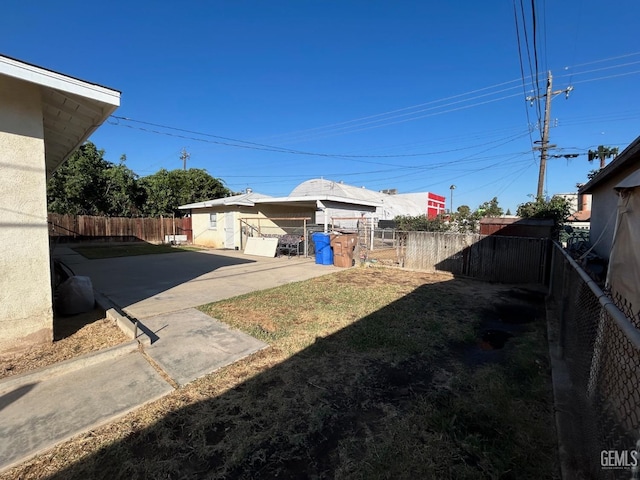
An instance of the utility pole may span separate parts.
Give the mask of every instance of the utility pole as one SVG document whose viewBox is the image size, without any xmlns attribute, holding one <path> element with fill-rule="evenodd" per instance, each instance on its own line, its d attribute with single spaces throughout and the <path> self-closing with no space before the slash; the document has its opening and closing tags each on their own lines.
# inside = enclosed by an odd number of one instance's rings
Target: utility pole
<svg viewBox="0 0 640 480">
<path fill-rule="evenodd" d="M 187 149 L 183 148 L 181 154 L 180 158 L 183 162 L 183 170 L 187 171 L 186 170 L 186 165 L 187 161 L 190 157 L 190 154 L 185 150 Z"/>
<path fill-rule="evenodd" d="M 540 150 L 540 166 L 538 180 L 536 200 L 543 197 L 544 182 L 548 155 L 548 149 L 557 147 L 554 145 L 549 145 L 549 130 L 551 103 L 553 97 L 564 92 L 567 99 L 573 87 L 569 85 L 566 89 L 554 91 L 552 89 L 552 81 L 553 79 L 551 71 L 548 71 L 546 93 L 540 96 L 530 96 L 525 98 L 532 106 L 534 101 L 545 96 L 545 110 L 544 121 L 541 140 L 533 143 L 539 143 L 540 147 L 534 147 L 535 150 Z"/>
</svg>

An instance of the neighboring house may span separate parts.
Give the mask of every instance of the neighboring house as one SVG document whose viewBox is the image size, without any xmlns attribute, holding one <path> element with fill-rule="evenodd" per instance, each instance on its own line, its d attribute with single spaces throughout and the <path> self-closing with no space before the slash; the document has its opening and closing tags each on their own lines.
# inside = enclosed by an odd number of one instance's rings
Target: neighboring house
<svg viewBox="0 0 640 480">
<path fill-rule="evenodd" d="M 334 195 L 327 195 L 272 197 L 249 191 L 243 194 L 184 205 L 178 208 L 191 211 L 193 238 L 194 244 L 218 248 L 244 248 L 247 236 L 277 236 L 294 233 L 304 237 L 307 224 L 316 224 L 316 214 L 319 210 L 327 213 L 320 216 L 317 222 L 323 224 L 326 232 L 330 219 L 327 212 L 349 212 L 354 209 L 367 214 L 373 212 L 381 204 L 374 202 L 341 197 Z"/>
<path fill-rule="evenodd" d="M 302 183 L 295 188 L 290 195 L 296 197 L 302 197 L 318 195 L 334 195 L 355 200 L 374 202 L 380 204 L 372 214 L 366 214 L 365 217 L 374 218 L 375 222 L 382 220 L 392 220 L 398 215 L 411 216 L 427 215 L 432 218 L 445 211 L 445 197 L 428 192 L 417 193 L 399 194 L 394 190 L 384 190 L 380 192 L 323 179 L 312 179 Z M 354 228 L 358 218 L 362 217 L 364 212 L 355 208 L 350 211 L 335 211 L 331 210 L 327 213 L 333 220 L 334 225 L 346 228 Z"/>
<path fill-rule="evenodd" d="M 578 214 L 578 217 L 584 218 L 588 215 L 583 212 L 590 212 L 591 208 L 591 195 L 587 194 L 569 193 L 561 193 L 559 194 L 555 194 L 554 197 L 560 197 L 564 199 L 568 202 L 571 214 L 573 215 Z"/>
<path fill-rule="evenodd" d="M 0 351 L 4 352 L 37 343 L 50 342 L 53 338 L 52 286 L 47 216 L 46 181 L 56 168 L 104 122 L 120 104 L 120 92 L 4 56 L 0 56 L 0 223 L 1 229 L 0 254 L 0 306 Z"/>
<path fill-rule="evenodd" d="M 638 137 L 621 153 L 609 164 L 604 168 L 591 180 L 579 189 L 579 194 L 591 194 L 590 241 L 596 253 L 603 258 L 608 259 L 611 251 L 615 228 L 619 196 L 615 188 L 618 184 L 630 175 L 640 169 L 640 137 Z"/>
</svg>

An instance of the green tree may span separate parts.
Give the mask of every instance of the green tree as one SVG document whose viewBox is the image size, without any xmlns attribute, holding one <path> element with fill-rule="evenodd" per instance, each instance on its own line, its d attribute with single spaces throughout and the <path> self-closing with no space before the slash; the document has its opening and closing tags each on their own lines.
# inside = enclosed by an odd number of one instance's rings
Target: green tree
<svg viewBox="0 0 640 480">
<path fill-rule="evenodd" d="M 497 197 L 493 197 L 490 201 L 482 203 L 478 208 L 477 211 L 483 217 L 499 217 L 503 215 L 503 209 L 499 206 Z"/>
<path fill-rule="evenodd" d="M 129 217 L 141 214 L 141 208 L 145 201 L 145 192 L 138 183 L 138 176 L 125 165 L 126 159 L 126 155 L 123 154 L 118 165 L 111 164 L 105 169 L 104 174 L 106 186 L 105 199 L 107 206 L 107 214 L 113 216 L 122 216 Z"/>
<path fill-rule="evenodd" d="M 588 153 L 588 161 L 592 163 L 595 159 L 599 159 L 600 163 L 600 169 L 605 168 L 605 160 L 608 158 L 615 157 L 618 153 L 618 147 L 606 147 L 600 144 L 595 151 L 589 150 Z"/>
<path fill-rule="evenodd" d="M 454 223 L 455 230 L 460 233 L 475 233 L 478 229 L 478 221 L 481 216 L 478 211 L 472 212 L 470 207 L 467 205 L 462 205 L 457 208 L 457 212 L 452 215 L 452 220 Z"/>
<path fill-rule="evenodd" d="M 47 186 L 48 207 L 50 212 L 75 215 L 120 216 L 175 214 L 180 216 L 185 213 L 177 209 L 179 205 L 227 196 L 230 192 L 219 179 L 213 177 L 202 169 L 177 170 L 169 171 L 163 169 L 152 175 L 140 178 L 126 166 L 126 155 L 121 155 L 119 164 L 115 164 L 104 159 L 104 150 L 99 149 L 91 142 L 86 142 L 73 153 L 70 157 L 54 174 L 50 179 Z"/>
<path fill-rule="evenodd" d="M 471 210 L 469 206 L 467 205 L 460 205 L 457 209 L 457 214 L 465 218 L 470 216 L 471 214 Z"/>
<path fill-rule="evenodd" d="M 441 232 L 450 230 L 450 224 L 445 222 L 443 218 L 439 216 L 433 219 L 429 219 L 424 215 L 420 215 L 416 216 L 396 216 L 394 220 L 395 220 L 398 230 L 405 231 L 420 231 Z"/>
<path fill-rule="evenodd" d="M 66 162 L 59 167 L 49 180 L 47 186 L 48 208 L 50 212 L 65 214 L 103 215 L 109 209 L 105 198 L 106 186 L 106 179 L 104 173 L 110 163 L 104 159 L 104 150 L 99 150 L 92 142 L 86 142 L 73 153 Z"/>
<path fill-rule="evenodd" d="M 181 217 L 185 212 L 178 209 L 180 205 L 229 196 L 230 192 L 219 179 L 213 177 L 202 169 L 175 170 L 169 171 L 164 168 L 154 174 L 140 179 L 140 185 L 144 189 L 146 198 L 143 208 L 145 214 L 153 216 L 174 214 Z"/>
<path fill-rule="evenodd" d="M 557 239 L 561 227 L 570 215 L 571 210 L 569 202 L 565 198 L 558 196 L 554 196 L 548 200 L 540 197 L 534 201 L 527 202 L 519 205 L 517 211 L 518 216 L 525 218 L 552 219 L 554 222 L 554 235 Z"/>
<path fill-rule="evenodd" d="M 602 170 L 598 169 L 593 169 L 588 172 L 587 175 L 589 181 L 596 177 L 600 172 Z"/>
<path fill-rule="evenodd" d="M 78 215 L 117 216 L 130 216 L 138 213 L 142 202 L 142 193 L 137 184 L 137 175 L 125 165 L 126 155 L 122 156 L 118 165 L 104 159 L 104 150 L 98 148 L 91 142 L 87 142 L 76 150 L 64 164 L 58 168 L 49 180 L 47 185 L 48 211 L 56 213 Z"/>
</svg>

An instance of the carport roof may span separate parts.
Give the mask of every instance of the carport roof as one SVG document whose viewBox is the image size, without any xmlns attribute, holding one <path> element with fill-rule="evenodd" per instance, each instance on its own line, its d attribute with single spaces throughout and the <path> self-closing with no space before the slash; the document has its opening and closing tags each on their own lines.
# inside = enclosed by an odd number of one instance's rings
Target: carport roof
<svg viewBox="0 0 640 480">
<path fill-rule="evenodd" d="M 306 207 L 321 208 L 324 202 L 335 204 L 347 205 L 358 208 L 374 209 L 382 205 L 381 203 L 338 196 L 328 195 L 291 196 L 285 197 L 272 197 L 255 193 L 239 195 L 183 205 L 178 208 L 183 209 L 193 209 L 208 208 L 218 206 L 254 206 L 257 204 L 282 205 L 302 206 Z"/>
<path fill-rule="evenodd" d="M 120 104 L 120 92 L 112 89 L 88 82 L 2 55 L 0 55 L 0 74 L 12 78 L 39 86 L 41 94 L 46 166 L 48 176 L 109 117 Z"/>
</svg>

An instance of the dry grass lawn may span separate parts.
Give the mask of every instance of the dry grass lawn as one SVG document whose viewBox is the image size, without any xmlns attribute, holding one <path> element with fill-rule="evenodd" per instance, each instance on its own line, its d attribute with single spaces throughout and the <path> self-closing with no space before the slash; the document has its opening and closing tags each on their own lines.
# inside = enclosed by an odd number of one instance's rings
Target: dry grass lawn
<svg viewBox="0 0 640 480">
<path fill-rule="evenodd" d="M 537 479 L 558 478 L 553 412 L 542 296 L 529 290 L 394 269 L 357 268 L 200 307 L 206 312 L 271 344 L 269 348 L 196 381 L 114 422 L 79 436 L 1 475 L 1 479 L 141 479 L 145 478 L 278 479 Z M 502 349 L 491 348 L 499 327 L 511 333 Z"/>
</svg>

